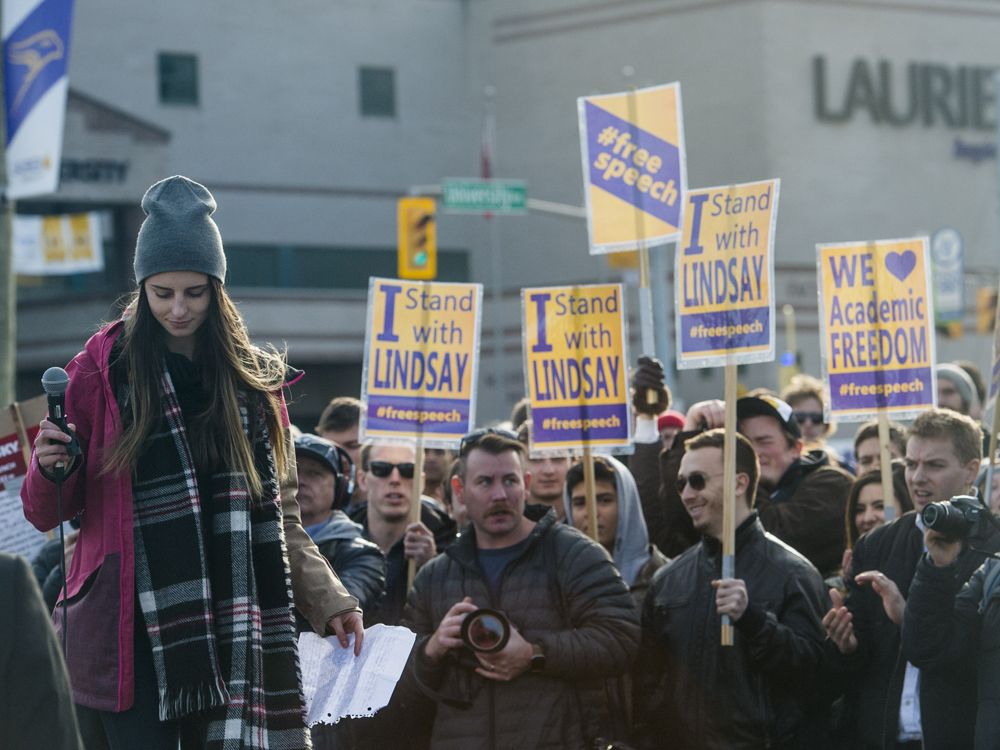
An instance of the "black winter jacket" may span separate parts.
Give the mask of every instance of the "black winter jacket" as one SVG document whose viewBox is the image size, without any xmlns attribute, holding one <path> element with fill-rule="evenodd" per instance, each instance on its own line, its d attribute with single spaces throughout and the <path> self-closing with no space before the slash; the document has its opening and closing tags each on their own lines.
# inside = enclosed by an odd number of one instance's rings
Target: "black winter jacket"
<svg viewBox="0 0 1000 750">
<path fill-rule="evenodd" d="M 341 511 L 335 511 L 325 525 L 311 534 L 320 552 L 328 559 L 337 575 L 349 593 L 357 598 L 369 624 L 369 613 L 376 610 L 385 592 L 386 584 L 386 560 L 378 546 L 364 538 L 362 526 L 352 521 Z"/>
<path fill-rule="evenodd" d="M 379 601 L 378 605 L 365 613 L 365 625 L 379 624 L 398 625 L 401 621 L 407 597 L 408 560 L 405 556 L 403 537 L 386 552 L 386 571 L 385 594 Z M 444 551 L 456 538 L 457 528 L 455 522 L 429 500 L 425 499 L 421 505 L 421 520 L 434 536 L 438 554 Z M 351 520 L 362 525 L 365 538 L 371 540 L 368 527 L 367 504 L 352 512 Z"/>
<path fill-rule="evenodd" d="M 967 689 L 961 692 L 976 708 L 974 742 L 975 750 L 997 750 L 1000 746 L 1000 561 L 991 558 L 964 585 L 958 564 L 938 569 L 924 556 L 918 564 L 911 588 L 903 624 L 903 652 L 911 662 L 922 669 L 959 671 L 977 683 L 978 695 L 970 697 Z M 970 727 L 965 726 L 961 734 L 967 739 Z M 932 749 L 937 746 L 928 743 L 924 746 Z M 964 747 L 971 746 L 966 739 Z"/>
<path fill-rule="evenodd" d="M 832 465 L 826 452 L 817 450 L 805 454 L 787 470 L 774 490 L 769 493 L 759 484 L 754 504 L 764 528 L 794 548 L 812 562 L 825 578 L 839 569 L 846 542 L 844 518 L 847 499 L 853 478 L 845 471 Z M 660 443 L 637 444 L 629 463 L 638 487 L 651 542 L 669 557 L 674 557 L 698 542 L 699 537 L 681 500 L 676 481 L 680 463 L 685 453 L 685 441 L 697 435 L 699 430 L 678 433 L 670 450 L 660 452 Z"/>
<path fill-rule="evenodd" d="M 885 613 L 881 598 L 868 586 L 861 586 L 849 577 L 846 604 L 851 613 L 858 649 L 850 657 L 841 655 L 832 641 L 827 641 L 828 668 L 840 673 L 846 688 L 848 713 L 855 725 L 855 746 L 867 748 L 893 748 L 897 738 L 900 706 L 907 659 L 902 653 L 900 628 L 891 621 Z M 930 750 L 963 749 L 971 747 L 975 705 L 975 687 L 967 669 L 960 665 L 941 664 L 921 670 L 919 694 L 924 746 Z M 911 585 L 918 562 L 923 553 L 923 534 L 916 524 L 917 512 L 911 511 L 861 537 L 854 547 L 851 567 L 854 574 L 872 570 L 879 570 L 894 582 L 905 599 L 911 597 Z M 984 560 L 983 553 L 967 550 L 957 561 L 957 574 L 964 582 Z M 993 548 L 997 543 L 990 529 L 971 543 L 978 548 Z"/>
<path fill-rule="evenodd" d="M 818 572 L 806 559 L 772 535 L 765 532 L 755 513 L 736 530 L 735 576 L 746 581 L 749 605 L 735 626 L 735 647 L 720 646 L 720 619 L 715 610 L 715 592 L 710 583 L 721 576 L 721 544 L 708 537 L 672 561 L 655 576 L 643 610 L 643 642 L 638 663 L 636 688 L 638 739 L 642 748 L 725 749 L 808 746 L 806 725 L 812 715 L 809 686 L 822 655 L 823 633 L 820 618 L 827 608 L 826 592 Z"/>
<path fill-rule="evenodd" d="M 4 674 L 0 686 L 0 746 L 8 750 L 33 750 L 40 747 L 49 750 L 83 750 L 61 646 L 53 630 L 48 610 L 44 605 L 33 575 L 24 559 L 0 552 L 0 673 Z M 70 642 L 69 648 L 89 646 L 84 643 L 74 644 Z"/>
<path fill-rule="evenodd" d="M 831 464 L 827 453 L 821 450 L 814 450 L 804 454 L 787 469 L 774 489 L 764 497 L 758 497 L 756 507 L 764 528 L 801 553 L 826 577 L 834 574 L 839 570 L 846 545 L 845 511 L 853 477 L 845 471 Z"/>
<path fill-rule="evenodd" d="M 627 673 L 637 652 L 640 637 L 638 615 L 630 593 L 605 550 L 575 529 L 559 523 L 550 508 L 532 530 L 526 548 L 504 570 L 497 599 L 493 598 L 478 561 L 475 532 L 470 526 L 447 551 L 425 565 L 418 574 L 408 600 L 406 622 L 417 634 L 408 674 L 425 693 L 438 700 L 431 747 L 460 750 L 522 748 L 562 748 L 578 750 L 605 731 L 599 720 L 606 717 L 605 678 Z M 509 682 L 488 681 L 473 672 L 477 663 L 469 651 L 453 651 L 436 665 L 425 657 L 425 644 L 449 609 L 468 595 L 475 604 L 500 609 L 527 641 L 541 645 L 547 660 L 542 673 L 527 672 Z"/>
</svg>

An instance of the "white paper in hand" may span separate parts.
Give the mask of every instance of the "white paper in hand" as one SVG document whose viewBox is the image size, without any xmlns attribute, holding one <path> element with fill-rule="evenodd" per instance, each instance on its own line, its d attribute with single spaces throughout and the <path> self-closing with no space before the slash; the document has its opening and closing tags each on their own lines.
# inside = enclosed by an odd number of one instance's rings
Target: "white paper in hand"
<svg viewBox="0 0 1000 750">
<path fill-rule="evenodd" d="M 407 628 L 377 624 L 365 630 L 362 653 L 356 658 L 353 652 L 353 635 L 349 636 L 352 645 L 343 649 L 334 635 L 324 638 L 312 632 L 303 632 L 299 638 L 299 652 L 308 726 L 318 723 L 332 724 L 345 717 L 369 717 L 387 705 L 406 664 L 416 635 Z"/>
</svg>

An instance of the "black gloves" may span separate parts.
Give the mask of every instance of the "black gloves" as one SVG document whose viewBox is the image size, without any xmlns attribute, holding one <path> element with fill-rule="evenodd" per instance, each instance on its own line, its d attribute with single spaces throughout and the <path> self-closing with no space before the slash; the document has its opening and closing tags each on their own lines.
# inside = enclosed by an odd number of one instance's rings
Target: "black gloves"
<svg viewBox="0 0 1000 750">
<path fill-rule="evenodd" d="M 643 414 L 651 416 L 657 416 L 668 409 L 670 404 L 670 394 L 664 383 L 665 376 L 664 369 L 660 361 L 654 357 L 643 356 L 638 359 L 638 367 L 633 371 L 632 382 L 633 393 L 632 400 L 633 406 L 637 414 Z M 651 391 L 655 395 L 655 399 L 648 395 Z"/>
</svg>

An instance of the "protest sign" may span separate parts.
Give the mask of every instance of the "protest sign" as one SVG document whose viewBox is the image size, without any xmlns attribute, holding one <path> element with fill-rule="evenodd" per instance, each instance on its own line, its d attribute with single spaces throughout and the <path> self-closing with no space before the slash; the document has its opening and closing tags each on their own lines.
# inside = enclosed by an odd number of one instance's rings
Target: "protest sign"
<svg viewBox="0 0 1000 750">
<path fill-rule="evenodd" d="M 609 448 L 628 445 L 631 438 L 625 321 L 622 285 L 599 285 L 547 287 L 522 289 L 522 304 L 524 367 L 531 412 L 531 450 L 532 454 L 589 447 Z"/>
<path fill-rule="evenodd" d="M 101 271 L 104 267 L 103 242 L 101 229 L 102 213 L 93 212 L 77 214 L 44 216 L 15 216 L 12 227 L 14 271 L 26 275 L 63 275 Z"/>
<path fill-rule="evenodd" d="M 46 541 L 48 536 L 33 527 L 25 518 L 20 497 L 20 489 L 27 471 L 27 466 L 30 459 L 31 443 L 38 431 L 38 425 L 47 411 L 47 401 L 43 395 L 22 403 L 12 405 L 0 411 L 0 551 L 20 555 L 31 559 Z"/>
<path fill-rule="evenodd" d="M 1000 303 L 996 307 L 994 322 L 992 355 L 989 391 L 985 410 L 993 409 L 993 416 L 991 425 L 987 456 L 987 475 L 985 485 L 987 497 L 989 497 L 993 484 L 993 478 L 996 470 L 998 435 L 1000 431 L 1000 404 L 997 400 L 998 390 L 1000 390 Z M 998 299 L 1000 299 L 1000 291 L 998 291 Z"/>
<path fill-rule="evenodd" d="M 372 277 L 369 285 L 362 393 L 361 439 L 421 440 L 429 447 L 454 448 L 473 427 L 475 415 L 475 389 L 478 373 L 482 300 L 482 284 L 407 281 Z"/>
<path fill-rule="evenodd" d="M 737 365 L 774 360 L 775 352 L 775 319 L 773 251 L 780 181 L 774 180 L 693 190 L 685 194 L 683 233 L 675 258 L 676 361 L 679 369 L 725 366 L 724 462 L 723 533 L 723 577 L 733 576 L 735 557 L 735 457 Z M 734 645 L 733 625 L 727 616 L 721 618 L 721 646 Z"/>
<path fill-rule="evenodd" d="M 928 239 L 923 238 L 817 245 L 820 320 L 824 374 L 830 394 L 827 418 L 836 417 L 844 421 L 863 421 L 883 413 L 887 418 L 910 419 L 936 403 L 934 319 L 929 289 Z"/>
<path fill-rule="evenodd" d="M 627 92 L 578 98 L 578 111 L 590 251 L 599 254 L 664 243 L 676 239 L 681 229 L 686 177 L 680 83 L 673 83 Z"/>
<path fill-rule="evenodd" d="M 1000 303 L 996 307 L 996 312 L 993 331 L 992 364 L 991 370 L 989 391 L 985 411 L 993 407 L 996 402 L 997 395 L 1000 390 Z M 1000 291 L 998 291 L 998 299 L 1000 299 Z"/>
<path fill-rule="evenodd" d="M 685 197 L 686 205 L 683 238 L 676 251 L 675 285 L 677 368 L 684 369 L 773 361 L 775 354 L 775 312 L 773 276 L 773 250 L 780 180 L 774 179 L 760 182 L 688 191 Z"/>
</svg>

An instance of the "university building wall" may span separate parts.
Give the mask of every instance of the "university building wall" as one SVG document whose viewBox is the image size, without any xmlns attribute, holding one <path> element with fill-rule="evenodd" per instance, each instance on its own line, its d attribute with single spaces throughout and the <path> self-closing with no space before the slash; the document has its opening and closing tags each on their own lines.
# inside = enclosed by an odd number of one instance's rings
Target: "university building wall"
<svg viewBox="0 0 1000 750">
<path fill-rule="evenodd" d="M 301 415 L 308 423 L 320 395 L 357 379 L 362 355 L 366 275 L 394 275 L 395 200 L 414 185 L 432 185 L 449 176 L 478 176 L 483 114 L 492 96 L 496 113 L 494 176 L 527 180 L 530 197 L 578 206 L 583 202 L 576 97 L 680 80 L 682 84 L 689 186 L 700 187 L 778 177 L 782 180 L 777 236 L 777 302 L 796 305 L 804 368 L 820 372 L 816 322 L 815 243 L 906 236 L 954 226 L 965 239 L 969 309 L 977 285 L 995 285 L 999 269 L 995 140 L 990 130 L 948 126 L 939 110 L 971 112 L 969 101 L 940 105 L 932 121 L 894 126 L 872 120 L 880 92 L 859 90 L 851 75 L 861 64 L 876 80 L 885 60 L 895 87 L 906 83 L 910 63 L 937 66 L 933 86 L 962 86 L 971 102 L 975 70 L 1000 66 L 1000 2 L 871 0 L 612 0 L 592 3 L 567 0 L 302 0 L 289 4 L 257 0 L 155 4 L 87 0 L 76 11 L 70 78 L 72 87 L 170 134 L 155 158 L 163 174 L 182 172 L 209 185 L 219 200 L 218 222 L 230 252 L 231 285 L 257 338 L 288 343 L 291 360 L 316 374 Z M 479 421 L 505 416 L 522 391 L 519 290 L 522 286 L 618 280 L 623 273 L 588 255 L 584 221 L 532 212 L 524 217 L 483 218 L 439 214 L 439 242 L 452 278 L 482 281 L 487 291 Z M 157 87 L 160 52 L 195 54 L 198 62 L 198 100 L 196 105 L 163 104 Z M 359 70 L 363 65 L 395 72 L 395 115 L 368 118 L 360 113 Z M 957 341 L 938 340 L 939 359 L 966 357 L 986 366 L 987 338 L 968 335 Z M 682 373 L 680 389 L 689 402 L 721 393 L 721 372 Z M 69 358 L 82 338 L 77 330 L 37 346 L 54 364 Z M 94 198 L 113 195 L 116 205 L 138 205 L 142 189 L 93 186 Z M 747 367 L 746 384 L 776 384 L 776 364 Z M 33 339 L 48 332 L 52 322 L 38 314 L 20 336 Z M 826 99 L 816 102 L 817 60 L 822 60 Z M 994 119 L 995 103 L 983 100 L 981 118 Z M 640 353 L 633 295 L 633 354 Z M 111 295 L 87 303 L 106 310 Z M 119 242 L 132 243 L 128 221 Z M 854 103 L 850 117 L 843 116 L 848 95 Z M 490 300 L 495 290 L 503 296 L 499 309 Z"/>
</svg>

